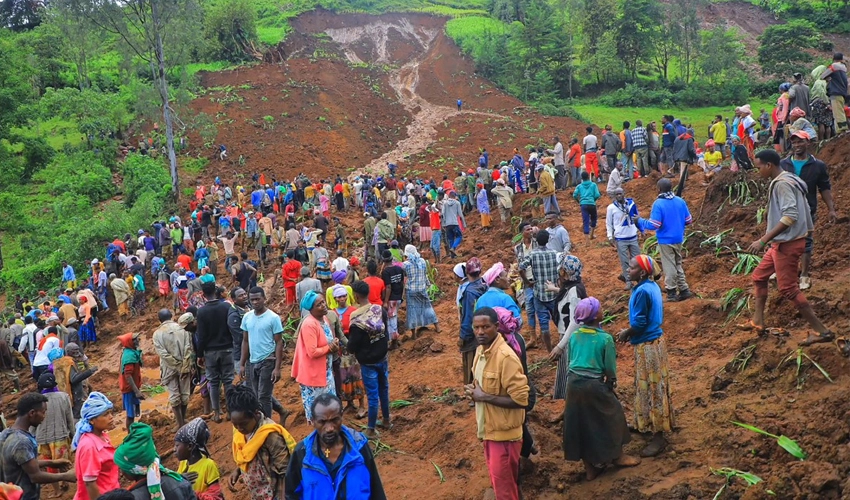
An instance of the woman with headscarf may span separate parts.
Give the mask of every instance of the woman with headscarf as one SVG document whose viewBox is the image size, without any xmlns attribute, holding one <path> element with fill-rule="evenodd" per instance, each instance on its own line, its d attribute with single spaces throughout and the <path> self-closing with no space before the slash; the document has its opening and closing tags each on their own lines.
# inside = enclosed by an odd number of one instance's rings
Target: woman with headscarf
<svg viewBox="0 0 850 500">
<path fill-rule="evenodd" d="M 57 387 L 56 379 L 53 373 L 47 371 L 40 375 L 37 382 L 38 390 L 47 398 L 45 419 L 37 428 L 35 435 L 38 446 L 38 458 L 45 461 L 70 459 L 70 437 L 74 429 L 74 424 L 70 399 L 67 393 L 60 391 Z M 51 498 L 61 496 L 61 490 L 67 490 L 67 483 L 53 483 L 54 494 Z M 51 473 L 59 473 L 58 469 L 48 467 L 47 471 Z"/>
<path fill-rule="evenodd" d="M 134 314 L 137 316 L 145 312 L 147 303 L 146 298 L 146 290 L 144 278 L 141 270 L 137 269 L 133 272 L 133 288 L 134 294 L 132 306 Z"/>
<path fill-rule="evenodd" d="M 672 431 L 674 422 L 666 345 L 661 326 L 663 322 L 663 308 L 661 291 L 656 282 L 662 271 L 651 256 L 641 254 L 630 261 L 629 276 L 630 280 L 639 284 L 633 289 L 629 304 L 629 319 L 630 327 L 618 333 L 618 341 L 623 342 L 629 341 L 634 347 L 635 357 L 635 429 L 642 433 L 652 433 L 651 442 L 639 453 L 644 457 L 653 457 L 662 452 L 667 444 L 662 433 Z"/>
<path fill-rule="evenodd" d="M 97 341 L 97 337 L 95 325 L 95 320 L 92 314 L 92 308 L 96 306 L 96 302 L 92 301 L 87 295 L 82 295 L 78 297 L 80 302 L 79 311 L 79 316 L 83 318 L 79 332 L 80 341 L 82 342 L 84 350 L 89 344 Z"/>
<path fill-rule="evenodd" d="M 741 118 L 739 124 L 737 133 L 748 152 L 749 157 L 753 157 L 754 147 L 754 140 L 756 133 L 755 129 L 756 121 L 752 116 L 751 106 L 748 103 L 740 108 L 741 112 Z"/>
<path fill-rule="evenodd" d="M 187 280 L 188 300 L 188 306 L 199 308 L 203 306 L 206 302 L 206 298 L 201 288 L 204 282 L 203 276 L 198 277 L 191 271 L 186 273 Z M 211 275 L 206 281 L 214 281 L 214 279 Z"/>
<path fill-rule="evenodd" d="M 329 286 L 325 293 L 325 296 L 328 310 L 336 310 L 339 306 L 338 302 L 335 300 L 333 290 L 338 285 L 344 287 L 347 293 L 348 298 L 347 303 L 350 304 L 354 302 L 354 295 L 350 285 L 345 284 L 346 279 L 348 276 L 348 270 L 340 270 L 332 272 L 332 279 L 334 283 L 334 286 Z"/>
<path fill-rule="evenodd" d="M 773 142 L 775 149 L 781 153 L 783 151 L 785 143 L 785 128 L 788 118 L 790 101 L 789 92 L 791 85 L 786 82 L 779 86 L 779 95 L 776 106 L 774 109 L 772 118 L 773 136 Z M 734 131 L 737 136 L 741 139 L 744 144 L 743 136 L 739 133 L 740 127 Z"/>
<path fill-rule="evenodd" d="M 798 107 L 796 107 L 789 112 L 789 121 L 790 125 L 789 130 L 789 142 L 790 140 L 790 136 L 801 130 L 805 132 L 809 135 L 809 140 L 817 141 L 818 137 L 817 132 L 811 122 L 806 119 L 806 115 L 804 110 Z"/>
<path fill-rule="evenodd" d="M 512 312 L 505 308 L 497 306 L 493 308 L 496 312 L 498 316 L 498 320 L 497 330 L 503 337 L 507 343 L 517 355 L 522 365 L 524 374 L 528 377 L 527 354 L 526 342 L 520 333 L 520 330 L 522 325 L 521 318 L 514 316 Z M 525 408 L 526 414 L 523 424 L 522 445 L 520 452 L 521 459 L 529 459 L 530 455 L 538 452 L 527 424 L 528 420 L 528 413 L 534 408 L 536 401 L 536 390 L 531 379 L 528 379 L 529 389 L 528 404 Z"/>
<path fill-rule="evenodd" d="M 824 140 L 829 139 L 832 135 L 832 130 L 833 118 L 827 93 L 827 82 L 821 77 L 827 69 L 825 65 L 820 65 L 811 72 L 813 83 L 810 89 L 810 100 L 811 122 L 813 126 L 817 127 L 818 137 Z"/>
<path fill-rule="evenodd" d="M 179 463 L 177 472 L 182 474 L 184 478 L 193 484 L 193 489 L 197 495 L 199 500 L 224 500 L 220 484 L 220 474 L 217 464 L 211 458 L 206 445 L 210 437 L 210 431 L 205 421 L 199 417 L 189 422 L 179 429 L 175 436 L 175 442 L 174 451 Z"/>
<path fill-rule="evenodd" d="M 80 421 L 76 425 L 74 436 L 71 444 L 72 450 L 76 450 L 75 467 L 77 482 L 77 491 L 73 500 L 95 500 L 102 494 L 112 490 L 120 488 L 118 470 L 115 465 L 114 460 L 115 448 L 111 442 L 108 433 L 112 426 L 111 412 L 113 405 L 105 395 L 99 392 L 92 392 L 82 405 Z"/>
<path fill-rule="evenodd" d="M 321 239 L 317 239 L 315 243 L 315 247 L 312 252 L 315 268 L 317 278 L 324 283 L 326 283 L 332 279 L 331 265 L 330 263 L 329 254 L 326 248 L 325 248 Z"/>
<path fill-rule="evenodd" d="M 128 434 L 121 445 L 115 450 L 114 461 L 121 473 L 134 483 L 128 488 L 136 500 L 154 500 L 158 499 L 177 500 L 193 500 L 197 498 L 190 482 L 185 480 L 181 475 L 162 466 L 153 439 L 153 430 L 149 425 L 137 422 L 131 425 Z"/>
<path fill-rule="evenodd" d="M 64 349 L 55 349 L 49 354 L 53 367 L 53 372 L 56 378 L 58 389 L 70 395 L 73 419 L 79 420 L 81 407 L 88 396 L 88 389 L 85 381 L 97 371 L 97 367 L 89 368 L 82 352 L 76 343 L 69 342 Z"/>
<path fill-rule="evenodd" d="M 407 327 L 411 332 L 413 339 L 417 337 L 419 329 L 433 324 L 435 333 L 440 333 L 437 315 L 432 306 L 428 291 L 430 284 L 427 275 L 427 264 L 413 245 L 405 245 L 404 254 L 407 260 L 402 265 L 407 281 L 405 286 L 407 294 Z"/>
<path fill-rule="evenodd" d="M 521 323 L 521 313 L 518 305 L 515 299 L 506 291 L 511 289 L 508 273 L 504 266 L 501 262 L 497 262 L 483 274 L 483 278 L 488 287 L 487 291 L 478 298 L 475 304 L 475 310 L 482 307 L 503 308 L 507 310 Z"/>
<path fill-rule="evenodd" d="M 623 454 L 623 446 L 631 441 L 623 409 L 614 392 L 616 385 L 616 351 L 614 341 L 610 334 L 600 328 L 599 324 L 603 317 L 600 303 L 596 298 L 590 297 L 581 300 L 575 310 L 575 319 L 581 326 L 571 335 L 569 343 L 569 377 L 567 386 L 563 428 L 563 447 L 565 460 L 584 462 L 587 480 L 593 480 L 610 463 L 624 468 L 640 464 L 639 458 Z"/>
<path fill-rule="evenodd" d="M 209 250 L 205 246 L 207 245 L 202 241 L 197 242 L 197 248 L 194 253 L 194 259 L 197 263 L 197 268 L 200 270 L 208 266 L 210 258 Z"/>
<path fill-rule="evenodd" d="M 299 333 L 297 338 L 291 374 L 300 385 L 300 390 L 307 420 L 312 422 L 312 415 L 310 409 L 312 401 L 320 394 L 328 392 L 335 395 L 336 393 L 332 367 L 333 355 L 340 351 L 340 342 L 334 336 L 326 317 L 327 309 L 325 298 L 320 294 L 312 290 L 306 293 L 300 304 L 301 309 L 310 313 L 302 320 Z"/>
<path fill-rule="evenodd" d="M 337 382 L 337 394 L 343 402 L 348 403 L 344 409 L 353 408 L 357 409 L 357 418 L 361 419 L 366 416 L 367 408 L 364 398 L 365 393 L 360 366 L 355 356 L 346 350 L 350 329 L 351 315 L 356 309 L 349 304 L 348 291 L 352 289 L 339 284 L 329 289 L 335 297 L 337 306 L 334 310 L 327 313 L 329 317 L 334 316 L 338 318 L 343 335 L 340 341 L 342 346 L 338 371 L 334 375 Z M 354 403 L 355 398 L 359 400 L 359 409 L 355 408 Z"/>
<path fill-rule="evenodd" d="M 389 335 L 387 328 L 388 319 L 386 311 L 381 305 L 369 303 L 369 285 L 363 281 L 358 281 L 353 286 L 357 303 L 357 307 L 350 317 L 349 337 L 347 349 L 355 356 L 361 368 L 361 373 L 369 404 L 367 428 L 364 432 L 370 439 L 377 436 L 376 426 L 379 425 L 386 429 L 391 429 L 389 409 L 388 366 Z M 384 419 L 380 425 L 377 420 L 379 405 Z"/>
<path fill-rule="evenodd" d="M 553 348 L 549 356 L 550 361 L 558 360 L 553 398 L 557 400 L 565 399 L 566 395 L 569 364 L 569 347 L 570 337 L 579 326 L 575 318 L 575 310 L 580 301 L 588 296 L 581 277 L 583 265 L 578 257 L 568 254 L 560 254 L 559 263 L 560 286 L 547 285 L 550 291 L 557 292 L 556 301 L 555 322 L 560 336 L 558 344 Z"/>
<path fill-rule="evenodd" d="M 109 276 L 109 283 L 114 295 L 118 309 L 119 317 L 126 317 L 129 313 L 129 300 L 131 291 L 130 288 L 123 279 L 118 279 L 114 273 Z"/>
</svg>

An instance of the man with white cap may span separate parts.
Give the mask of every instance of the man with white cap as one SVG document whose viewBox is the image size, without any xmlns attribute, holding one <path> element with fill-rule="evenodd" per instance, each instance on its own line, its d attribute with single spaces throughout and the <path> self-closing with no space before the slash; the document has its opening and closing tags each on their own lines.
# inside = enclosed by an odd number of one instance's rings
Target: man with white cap
<svg viewBox="0 0 850 500">
<path fill-rule="evenodd" d="M 158 317 L 160 325 L 153 335 L 153 341 L 154 347 L 160 359 L 161 381 L 169 393 L 169 401 L 175 416 L 178 429 L 184 426 L 191 388 L 192 351 L 192 342 L 191 335 L 183 328 L 194 321 L 194 315 L 190 313 L 184 313 L 176 324 L 172 318 L 172 313 L 168 308 L 159 310 Z"/>
</svg>

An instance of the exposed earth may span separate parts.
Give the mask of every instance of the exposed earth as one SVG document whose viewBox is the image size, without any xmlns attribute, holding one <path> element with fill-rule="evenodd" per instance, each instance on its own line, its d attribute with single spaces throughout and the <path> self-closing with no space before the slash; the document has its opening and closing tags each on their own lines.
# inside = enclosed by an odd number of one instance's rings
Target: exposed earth
<svg viewBox="0 0 850 500">
<path fill-rule="evenodd" d="M 744 248 L 764 231 L 755 214 L 764 203 L 764 182 L 749 182 L 751 190 L 762 194 L 747 204 L 730 202 L 729 187 L 747 179 L 726 171 L 708 189 L 701 187 L 702 173 L 695 173 L 684 193 L 696 221 L 690 228 L 685 269 L 697 299 L 665 305 L 665 323 L 677 425 L 667 452 L 632 469 L 608 470 L 592 483 L 584 481 L 582 464 L 563 462 L 559 420 L 564 404 L 551 399 L 555 368 L 541 347 L 528 351 L 532 379 L 542 395 L 530 417 L 532 431 L 541 449 L 533 471 L 523 477 L 524 498 L 616 498 L 711 499 L 725 481 L 710 470 L 729 466 L 758 475 L 764 482 L 746 489 L 738 479 L 721 498 L 763 498 L 804 499 L 849 497 L 850 437 L 850 365 L 834 345 L 820 344 L 804 351 L 832 377 L 832 384 L 805 359 L 798 378 L 796 359 L 782 363 L 809 331 L 792 306 L 772 291 L 768 306 L 768 324 L 788 328 L 791 337 L 759 339 L 734 327 L 747 317 L 732 318 L 720 308 L 721 298 L 733 287 L 751 293 L 749 277 L 733 274 L 735 242 Z M 258 171 L 283 180 L 303 171 L 316 180 L 364 169 L 381 169 L 389 159 L 400 164 L 400 173 L 435 178 L 474 166 L 480 147 L 486 147 L 496 161 L 510 158 L 513 149 L 581 135 L 585 125 L 569 118 L 542 117 L 475 74 L 473 65 L 443 33 L 444 19 L 417 15 L 360 16 L 313 12 L 299 17 L 284 48 L 286 62 L 203 75 L 207 94 L 193 103 L 196 109 L 216 117 L 220 132 L 216 142 L 228 145 L 230 159 L 212 162 L 196 179 L 184 172 L 183 188 L 219 177 L 234 184 Z M 462 398 L 457 312 L 452 299 L 456 290 L 450 262 L 437 265 L 443 297 L 435 304 L 443 333 L 428 331 L 418 340 L 407 339 L 390 356 L 390 399 L 413 403 L 393 410 L 394 428 L 375 443 L 380 472 L 389 498 L 481 499 L 491 495 L 482 449 L 476 437 L 474 412 Z M 850 140 L 846 135 L 827 143 L 818 154 L 829 166 L 840 223 L 827 224 L 825 208 L 817 224 L 812 289 L 806 294 L 825 323 L 840 334 L 847 334 L 850 295 L 847 205 L 850 201 Z M 574 253 L 584 261 L 587 291 L 601 300 L 614 333 L 627 326 L 627 296 L 616 276 L 620 269 L 615 251 L 600 238 L 585 245 L 578 208 L 568 192 L 559 194 L 565 225 L 577 245 Z M 144 331 L 145 384 L 158 385 L 157 361 L 150 339 L 157 324 L 153 312 L 166 303 L 152 302 L 146 316 L 120 324 L 111 312 L 104 315 L 100 342 L 88 353 L 101 370 L 91 379 L 93 386 L 119 402 L 115 361 L 120 350 L 114 336 L 129 331 Z M 482 234 L 478 216 L 472 214 L 460 253 L 463 260 L 477 255 L 487 267 L 497 261 L 511 264 L 513 228 L 504 227 Z M 172 455 L 173 420 L 161 394 L 144 403 L 142 420 L 154 424 L 158 448 L 168 466 L 177 466 Z M 287 427 L 298 440 L 309 433 L 296 383 L 288 380 L 275 386 L 275 396 L 297 416 Z M 629 417 L 633 402 L 633 353 L 629 346 L 618 346 L 619 395 Z M 234 467 L 230 453 L 231 425 L 210 423 L 213 435 L 209 448 L 225 477 Z M 797 441 L 810 458 L 797 461 L 770 439 L 734 426 L 731 421 L 745 422 Z M 655 197 L 655 177 L 627 183 L 627 191 L 646 216 Z M 273 310 L 282 310 L 281 290 L 270 267 L 265 274 Z M 341 214 L 351 240 L 362 232 L 360 213 Z M 727 229 L 733 229 L 724 239 L 718 256 L 714 247 L 700 242 Z M 532 218 L 530 206 L 520 208 L 529 195 L 520 195 L 515 202 L 515 215 Z M 747 346 L 754 346 L 744 367 L 731 363 Z M 637 452 L 645 439 L 636 433 L 626 451 Z M 190 415 L 200 415 L 200 401 L 192 400 Z M 358 429 L 362 422 L 349 415 L 345 423 Z M 212 157 L 212 151 L 198 148 L 193 154 Z M 227 498 L 247 498 L 244 490 L 237 494 L 226 492 Z M 460 113 L 454 105 L 458 97 L 466 103 Z M 6 417 L 15 398 L 6 398 Z"/>
</svg>

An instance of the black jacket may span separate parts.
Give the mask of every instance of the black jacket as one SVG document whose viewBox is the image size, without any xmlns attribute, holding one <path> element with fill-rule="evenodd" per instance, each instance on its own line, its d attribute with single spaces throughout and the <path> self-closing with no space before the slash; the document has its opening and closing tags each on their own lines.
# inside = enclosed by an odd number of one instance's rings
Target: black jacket
<svg viewBox="0 0 850 500">
<path fill-rule="evenodd" d="M 831 183 L 825 163 L 810 155 L 809 158 L 802 168 L 799 177 L 806 183 L 808 190 L 806 195 L 812 216 L 815 216 L 817 209 L 817 196 L 819 192 L 831 190 Z M 780 161 L 780 167 L 785 171 L 796 174 L 792 158 L 788 157 Z"/>
<path fill-rule="evenodd" d="M 364 330 L 358 326 L 351 324 L 349 332 L 349 338 L 347 347 L 349 352 L 353 353 L 358 361 L 362 365 L 371 365 L 376 364 L 382 361 L 386 358 L 389 346 L 387 329 L 386 327 L 388 319 L 386 310 L 384 309 L 382 314 L 384 327 L 382 331 L 376 332 Z"/>
<path fill-rule="evenodd" d="M 215 351 L 224 350 L 231 351 L 233 346 L 233 341 L 230 330 L 228 326 L 228 316 L 230 309 L 230 305 L 226 301 L 219 299 L 217 300 L 209 301 L 198 310 L 197 319 L 197 334 L 198 342 L 196 355 L 200 358 L 204 357 L 206 351 Z"/>
</svg>

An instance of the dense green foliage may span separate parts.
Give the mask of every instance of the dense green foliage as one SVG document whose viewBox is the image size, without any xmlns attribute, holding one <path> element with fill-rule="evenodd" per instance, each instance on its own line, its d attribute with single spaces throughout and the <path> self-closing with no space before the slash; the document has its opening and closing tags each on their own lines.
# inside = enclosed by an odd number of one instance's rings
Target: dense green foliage
<svg viewBox="0 0 850 500">
<path fill-rule="evenodd" d="M 755 96 L 766 96 L 762 85 L 746 72 L 757 55 L 748 54 L 737 31 L 721 23 L 705 28 L 698 12 L 709 0 L 488 0 L 488 16 L 456 18 L 449 21 L 445 30 L 474 61 L 479 71 L 509 93 L 538 105 L 546 103 L 559 107 L 577 97 L 584 98 L 603 95 L 597 102 L 609 106 L 715 106 L 739 104 Z M 788 78 L 793 71 L 805 69 L 815 60 L 811 49 L 825 51 L 832 47 L 823 43 L 815 25 L 808 21 L 794 20 L 789 23 L 768 27 L 762 36 L 758 59 L 767 74 Z M 767 95 L 777 88 L 771 81 Z"/>
</svg>

